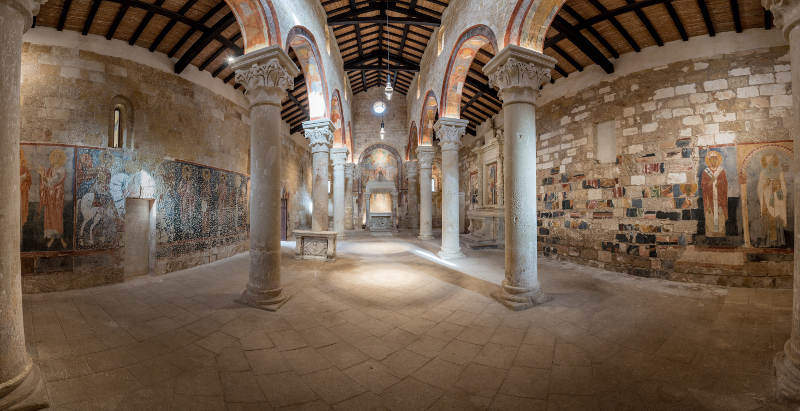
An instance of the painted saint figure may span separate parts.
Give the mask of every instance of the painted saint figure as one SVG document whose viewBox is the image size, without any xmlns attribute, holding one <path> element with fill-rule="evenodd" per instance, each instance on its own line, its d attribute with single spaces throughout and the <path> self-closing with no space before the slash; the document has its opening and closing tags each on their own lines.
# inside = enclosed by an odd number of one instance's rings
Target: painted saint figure
<svg viewBox="0 0 800 411">
<path fill-rule="evenodd" d="M 63 238 L 64 228 L 63 214 L 64 210 L 64 186 L 66 175 L 66 169 L 64 166 L 66 162 L 66 153 L 61 149 L 54 149 L 49 156 L 49 160 L 51 167 L 46 171 L 41 167 L 37 168 L 41 178 L 40 185 L 40 209 L 44 208 L 44 237 L 49 240 L 46 247 L 50 248 L 55 240 L 58 238 L 65 249 L 67 245 Z"/>
<path fill-rule="evenodd" d="M 28 219 L 29 209 L 29 190 L 32 184 L 32 178 L 25 155 L 23 150 L 20 150 L 20 212 L 21 222 L 20 227 L 24 226 Z"/>
<path fill-rule="evenodd" d="M 182 179 L 178 186 L 177 191 L 180 207 L 180 221 L 182 226 L 180 231 L 188 232 L 192 230 L 193 226 L 192 225 L 195 206 L 195 194 L 194 185 L 192 179 L 192 170 L 190 166 L 184 165 L 181 170 L 182 174 Z"/>
<path fill-rule="evenodd" d="M 705 158 L 707 168 L 702 172 L 701 185 L 702 188 L 706 230 L 706 237 L 722 237 L 726 236 L 726 221 L 728 217 L 728 182 L 726 173 L 722 166 L 722 156 L 719 152 L 709 150 Z"/>
<path fill-rule="evenodd" d="M 761 159 L 762 170 L 759 176 L 758 185 L 758 196 L 761 207 L 761 215 L 765 220 L 766 247 L 777 246 L 785 246 L 785 235 L 784 231 L 787 224 L 787 187 L 783 170 L 779 167 L 779 158 L 774 154 L 764 154 Z"/>
<path fill-rule="evenodd" d="M 489 166 L 489 174 L 488 195 L 488 199 L 487 203 L 490 205 L 497 205 L 497 164 L 493 164 Z"/>
</svg>

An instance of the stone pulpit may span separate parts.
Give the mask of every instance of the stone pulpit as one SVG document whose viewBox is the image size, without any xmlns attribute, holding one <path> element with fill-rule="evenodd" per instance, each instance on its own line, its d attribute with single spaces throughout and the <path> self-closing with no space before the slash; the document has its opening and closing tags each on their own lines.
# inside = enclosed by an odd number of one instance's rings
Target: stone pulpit
<svg viewBox="0 0 800 411">
<path fill-rule="evenodd" d="M 390 235 L 397 232 L 397 203 L 398 193 L 395 183 L 386 179 L 383 173 L 379 172 L 377 178 L 367 183 L 365 190 L 366 198 L 366 226 L 372 235 Z"/>
</svg>

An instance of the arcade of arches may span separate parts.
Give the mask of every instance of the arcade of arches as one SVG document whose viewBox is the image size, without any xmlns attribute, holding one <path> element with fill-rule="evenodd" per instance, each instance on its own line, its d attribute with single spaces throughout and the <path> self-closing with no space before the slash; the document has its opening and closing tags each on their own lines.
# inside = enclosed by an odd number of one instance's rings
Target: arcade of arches
<svg viewBox="0 0 800 411">
<path fill-rule="evenodd" d="M 795 204 L 800 211 L 800 111 L 792 80 L 800 80 L 800 1 L 792 0 L 50 0 L 0 0 L 0 233 L 0 410 L 167 409 L 502 410 L 794 410 L 800 402 L 800 249 Z"/>
</svg>

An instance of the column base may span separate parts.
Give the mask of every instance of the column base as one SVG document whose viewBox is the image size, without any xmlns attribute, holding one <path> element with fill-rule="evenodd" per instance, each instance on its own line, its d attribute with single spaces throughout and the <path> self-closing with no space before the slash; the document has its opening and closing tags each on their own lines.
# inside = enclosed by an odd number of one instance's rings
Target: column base
<svg viewBox="0 0 800 411">
<path fill-rule="evenodd" d="M 438 254 L 439 258 L 446 260 L 453 259 L 458 259 L 467 257 L 459 250 L 461 249 L 453 250 L 446 250 L 442 249 Z"/>
<path fill-rule="evenodd" d="M 542 304 L 551 300 L 551 297 L 542 292 L 541 288 L 532 289 L 509 286 L 504 279 L 501 289 L 491 293 L 491 296 L 510 309 L 514 311 L 520 311 Z"/>
<path fill-rule="evenodd" d="M 792 360 L 791 349 L 788 340 L 784 346 L 784 350 L 776 354 L 774 360 L 776 379 L 776 395 L 779 399 L 787 401 L 800 401 L 800 369 Z"/>
<path fill-rule="evenodd" d="M 282 293 L 282 287 L 281 289 L 263 294 L 254 293 L 249 290 L 245 290 L 241 295 L 234 300 L 235 302 L 255 308 L 273 312 L 276 311 L 286 303 L 292 296 Z"/>
<path fill-rule="evenodd" d="M 337 235 L 336 237 L 338 242 L 339 239 L 340 240 L 346 240 L 347 238 L 344 231 L 340 231 Z"/>
<path fill-rule="evenodd" d="M 425 241 L 430 240 L 434 240 L 434 236 L 433 235 L 425 234 L 426 235 L 421 234 L 417 237 L 419 240 L 423 240 Z"/>
<path fill-rule="evenodd" d="M 42 379 L 37 369 L 34 365 L 31 370 L 21 384 L 8 394 L 0 399 L 0 410 L 17 411 L 24 411 L 37 410 L 49 407 L 49 403 Z"/>
</svg>

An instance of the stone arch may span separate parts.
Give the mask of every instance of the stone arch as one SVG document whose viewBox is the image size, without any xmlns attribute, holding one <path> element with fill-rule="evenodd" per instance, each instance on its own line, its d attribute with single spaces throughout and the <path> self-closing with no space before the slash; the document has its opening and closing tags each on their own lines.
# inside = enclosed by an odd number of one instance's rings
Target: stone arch
<svg viewBox="0 0 800 411">
<path fill-rule="evenodd" d="M 545 39 L 545 35 L 553 19 L 566 0 L 519 0 L 513 12 L 505 34 L 504 43 L 507 45 L 512 44 L 542 52 Z"/>
<path fill-rule="evenodd" d="M 230 0 L 225 0 L 228 5 L 234 14 L 240 27 L 243 36 L 245 53 L 275 44 L 280 46 L 281 38 L 279 25 L 277 16 L 271 0 L 245 0 L 238 2 Z"/>
<path fill-rule="evenodd" d="M 330 112 L 327 85 L 324 68 L 314 36 L 305 27 L 299 26 L 295 26 L 288 33 L 285 46 L 287 53 L 291 47 L 295 52 L 300 63 L 305 79 L 309 105 L 309 115 L 311 120 L 328 117 Z"/>
<path fill-rule="evenodd" d="M 333 143 L 333 147 L 346 147 L 346 131 L 344 127 L 344 115 L 339 92 L 338 89 L 335 89 L 332 96 L 330 104 L 331 115 L 330 118 L 334 126 Z"/>
<path fill-rule="evenodd" d="M 459 38 L 454 47 L 449 60 L 443 83 L 442 96 L 442 103 L 439 108 L 441 117 L 460 118 L 462 88 L 473 59 L 478 50 L 487 44 L 491 45 L 493 54 L 498 52 L 497 42 L 494 33 L 487 25 L 477 25 L 467 29 Z"/>
<path fill-rule="evenodd" d="M 365 171 L 365 165 L 363 161 L 375 151 L 379 149 L 383 149 L 389 152 L 394 158 L 397 169 L 397 173 L 392 180 L 399 189 L 400 184 L 403 180 L 403 165 L 402 158 L 397 150 L 390 145 L 378 143 L 380 144 L 373 144 L 362 151 L 359 157 L 358 167 L 360 171 L 358 178 L 359 184 L 358 188 L 360 192 L 368 181 L 364 181 Z M 388 179 L 393 176 L 386 176 Z"/>
<path fill-rule="evenodd" d="M 437 99 L 433 90 L 429 90 L 426 94 L 425 100 L 424 100 L 419 124 L 420 130 L 418 141 L 418 145 L 423 146 L 431 146 L 433 141 L 433 127 L 438 117 L 439 108 Z"/>
<path fill-rule="evenodd" d="M 407 145 L 406 154 L 406 161 L 411 161 L 416 160 L 416 148 L 419 143 L 419 136 L 417 127 L 416 122 L 412 122 Z"/>
</svg>

